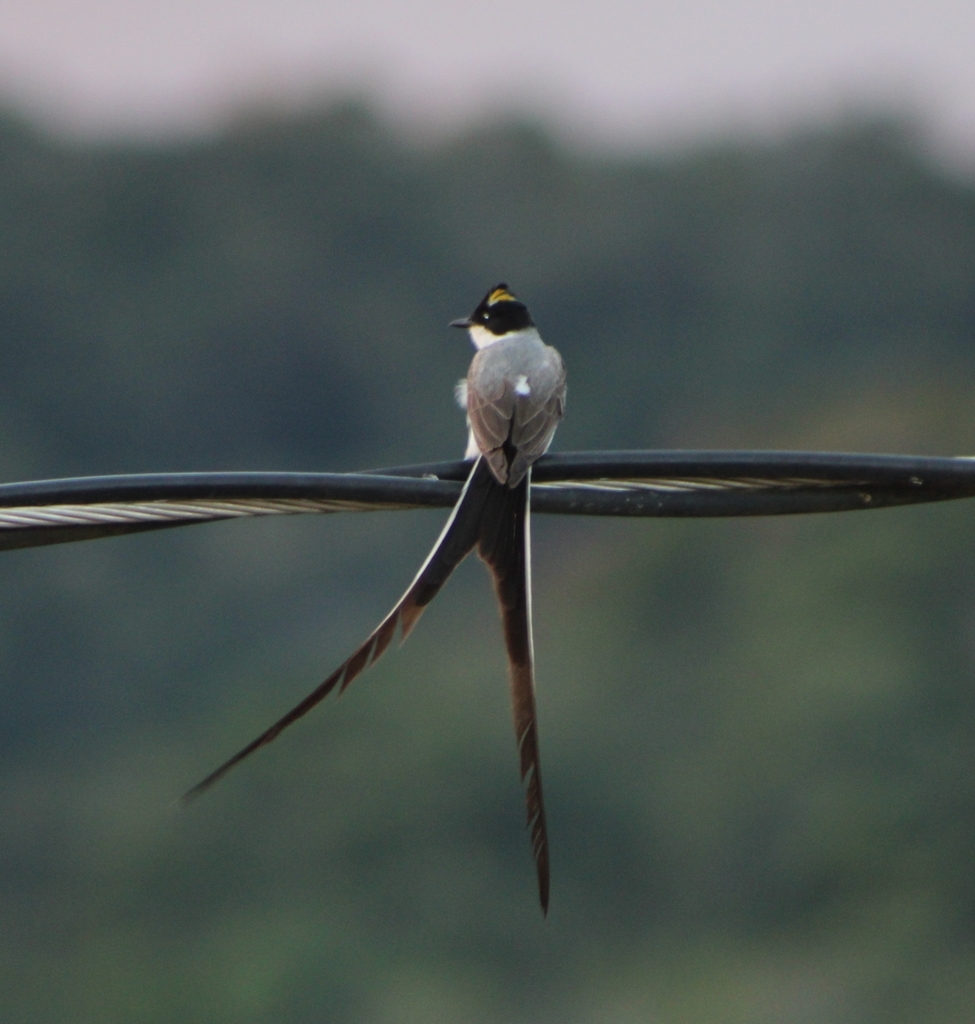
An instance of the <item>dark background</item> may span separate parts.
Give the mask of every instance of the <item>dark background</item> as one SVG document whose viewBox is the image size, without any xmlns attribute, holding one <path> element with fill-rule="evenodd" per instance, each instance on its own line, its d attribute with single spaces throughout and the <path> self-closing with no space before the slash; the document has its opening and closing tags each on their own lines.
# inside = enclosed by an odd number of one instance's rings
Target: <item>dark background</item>
<svg viewBox="0 0 975 1024">
<path fill-rule="evenodd" d="M 407 584 L 445 518 L 431 511 L 250 521 L 3 554 L 0 575 L 0 1015 L 5 1022 L 720 1022 L 970 1022 L 975 993 L 975 509 L 967 502 L 860 514 L 739 521 L 535 520 L 536 629 L 541 737 L 553 854 L 552 912 L 540 918 L 525 830 L 499 628 L 484 571 L 465 564 L 406 645 L 183 813 L 171 800 L 314 686 L 365 635 Z M 458 457 L 466 436 L 451 390 L 471 358 L 466 338 L 444 326 L 505 278 L 568 364 L 571 397 L 555 448 L 776 447 L 975 454 L 975 186 L 936 167 L 907 122 L 849 121 L 768 144 L 727 144 L 666 157 L 587 155 L 561 146 L 537 123 L 503 123 L 439 144 L 411 144 L 352 101 L 292 119 L 244 121 L 218 138 L 159 148 L 53 142 L 12 117 L 0 122 L 0 479 L 216 468 L 338 470 Z"/>
</svg>

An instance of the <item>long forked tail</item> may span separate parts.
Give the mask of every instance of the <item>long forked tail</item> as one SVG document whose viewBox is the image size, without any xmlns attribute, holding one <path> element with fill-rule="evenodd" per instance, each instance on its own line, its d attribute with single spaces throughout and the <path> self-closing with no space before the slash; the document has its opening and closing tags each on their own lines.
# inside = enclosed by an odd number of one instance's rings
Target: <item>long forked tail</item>
<svg viewBox="0 0 975 1024">
<path fill-rule="evenodd" d="M 531 605 L 530 508 L 530 472 L 514 490 L 492 482 L 483 504 L 477 546 L 479 555 L 491 570 L 500 607 L 507 651 L 515 732 L 519 750 L 521 776 L 525 789 L 527 816 L 537 874 L 542 913 L 547 913 L 549 898 L 549 854 L 542 788 L 535 699 Z"/>
<path fill-rule="evenodd" d="M 359 675 L 378 660 L 390 645 L 399 628 L 404 641 L 423 612 L 456 568 L 477 544 L 485 501 L 500 487 L 495 483 L 486 462 L 477 458 L 462 492 L 436 543 L 407 590 L 393 608 L 357 650 L 314 690 L 282 717 L 182 796 L 183 804 L 202 794 L 253 752 L 273 741 L 283 730 L 310 711 L 338 686 L 340 694 Z"/>
<path fill-rule="evenodd" d="M 549 898 L 549 856 L 540 770 L 534 687 L 530 566 L 530 474 L 513 490 L 496 482 L 484 458 L 478 458 L 444 529 L 407 591 L 358 649 L 301 702 L 182 796 L 184 804 L 205 792 L 251 753 L 273 741 L 285 728 L 306 714 L 337 687 L 340 693 L 387 650 L 398 629 L 404 641 L 423 612 L 462 560 L 475 548 L 492 572 L 501 612 L 507 651 L 516 737 L 519 749 L 521 778 L 526 788 L 527 820 L 530 831 L 543 913 L 547 913 Z"/>
</svg>

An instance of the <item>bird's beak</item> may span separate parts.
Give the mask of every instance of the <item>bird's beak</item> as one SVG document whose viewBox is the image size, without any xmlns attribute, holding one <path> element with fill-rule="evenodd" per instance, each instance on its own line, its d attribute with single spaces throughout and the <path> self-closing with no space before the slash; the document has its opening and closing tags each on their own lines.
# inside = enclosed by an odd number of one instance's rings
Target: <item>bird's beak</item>
<svg viewBox="0 0 975 1024">
<path fill-rule="evenodd" d="M 449 326 L 459 328 L 469 328 L 474 325 L 470 318 L 460 318 L 462 319 L 457 319 L 450 322 Z"/>
</svg>

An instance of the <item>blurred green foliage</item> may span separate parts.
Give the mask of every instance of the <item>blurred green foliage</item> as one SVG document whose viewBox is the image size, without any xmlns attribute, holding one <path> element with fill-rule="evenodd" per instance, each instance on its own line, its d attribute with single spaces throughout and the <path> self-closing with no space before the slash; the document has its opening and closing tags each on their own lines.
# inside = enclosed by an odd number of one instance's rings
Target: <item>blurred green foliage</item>
<svg viewBox="0 0 975 1024">
<path fill-rule="evenodd" d="M 338 701 L 330 701 L 183 814 L 170 801 L 320 680 L 400 594 L 444 517 L 426 512 L 236 523 L 3 555 L 0 576 L 0 1019 L 6 1022 L 637 1022 L 969 1022 L 975 999 L 975 557 L 970 503 L 852 515 L 716 522 L 535 521 L 539 703 L 553 854 L 553 912 L 542 921 L 535 900 L 496 615 L 483 572 L 465 565 L 409 641 Z M 730 144 L 667 158 L 573 153 L 531 124 L 490 125 L 440 146 L 412 144 L 349 103 L 292 120 L 243 122 L 219 138 L 158 148 L 52 142 L 11 118 L 0 123 L 0 472 L 4 480 L 115 472 L 238 468 L 347 469 L 458 456 L 465 433 L 450 390 L 470 359 L 466 340 L 443 326 L 506 278 L 569 366 L 570 402 L 557 447 L 813 447 L 948 454 L 975 452 L 975 187 L 932 166 L 904 124 L 843 124 L 767 146 Z"/>
</svg>

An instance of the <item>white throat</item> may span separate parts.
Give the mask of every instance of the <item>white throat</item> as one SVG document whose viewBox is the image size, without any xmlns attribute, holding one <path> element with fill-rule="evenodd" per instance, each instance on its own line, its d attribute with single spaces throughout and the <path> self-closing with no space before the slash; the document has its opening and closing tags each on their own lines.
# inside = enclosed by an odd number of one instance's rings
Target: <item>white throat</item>
<svg viewBox="0 0 975 1024">
<path fill-rule="evenodd" d="M 480 350 L 498 342 L 518 339 L 525 340 L 534 340 L 539 338 L 537 330 L 534 326 L 515 331 L 511 331 L 503 335 L 496 335 L 483 326 L 475 324 L 468 328 L 470 338 L 475 347 Z"/>
</svg>

